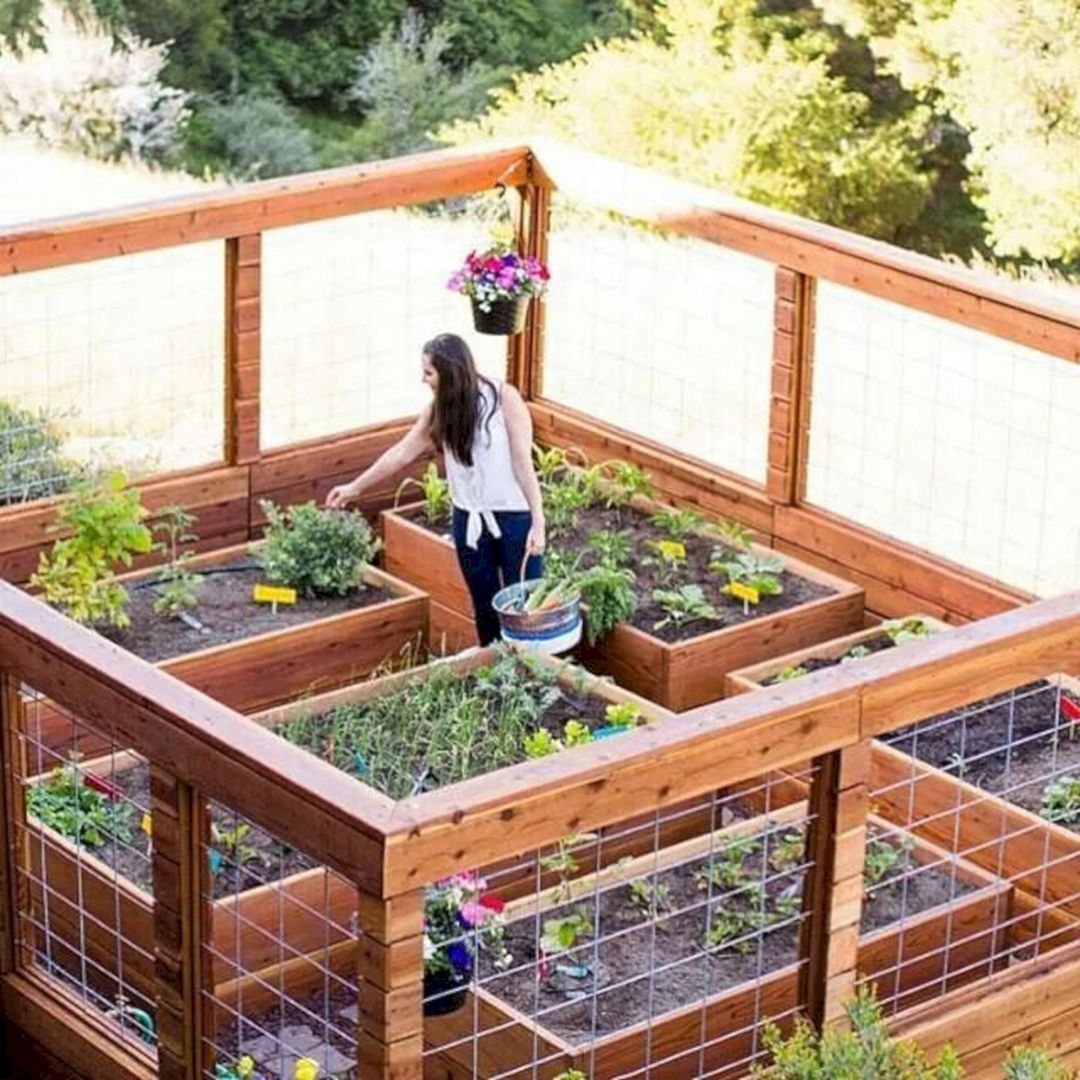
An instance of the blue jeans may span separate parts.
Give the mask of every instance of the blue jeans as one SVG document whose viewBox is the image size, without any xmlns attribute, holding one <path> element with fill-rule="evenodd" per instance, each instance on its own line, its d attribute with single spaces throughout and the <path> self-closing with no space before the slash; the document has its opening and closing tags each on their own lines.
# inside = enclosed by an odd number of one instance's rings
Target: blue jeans
<svg viewBox="0 0 1080 1080">
<path fill-rule="evenodd" d="M 471 596 L 480 645 L 486 645 L 500 639 L 500 625 L 491 601 L 501 588 L 520 579 L 528 533 L 531 526 L 531 513 L 527 511 L 497 511 L 494 515 L 502 535 L 497 539 L 484 527 L 475 550 L 466 545 L 467 512 L 455 507 L 453 511 L 453 535 L 462 572 Z M 543 572 L 542 557 L 529 556 L 525 574 L 526 579 L 539 578 Z"/>
</svg>

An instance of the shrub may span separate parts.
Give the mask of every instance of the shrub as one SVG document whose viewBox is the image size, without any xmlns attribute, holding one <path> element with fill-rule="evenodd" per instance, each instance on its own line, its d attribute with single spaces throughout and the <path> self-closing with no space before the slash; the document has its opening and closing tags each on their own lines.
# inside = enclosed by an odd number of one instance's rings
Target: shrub
<svg viewBox="0 0 1080 1080">
<path fill-rule="evenodd" d="M 341 596 L 363 587 L 362 575 L 381 545 L 361 513 L 350 511 L 324 510 L 309 502 L 282 510 L 264 499 L 260 504 L 268 520 L 265 542 L 255 553 L 255 558 L 271 582 L 294 588 L 308 597 Z"/>
<path fill-rule="evenodd" d="M 803 1018 L 796 1019 L 793 1033 L 786 1040 L 774 1024 L 766 1025 L 765 1044 L 772 1055 L 774 1064 L 765 1067 L 755 1066 L 751 1075 L 772 1080 L 872 1080 L 886 1077 L 890 1080 L 958 1080 L 963 1074 L 958 1058 L 951 1047 L 946 1046 L 936 1063 L 928 1063 L 921 1048 L 914 1042 L 889 1038 L 879 1005 L 871 992 L 862 991 L 845 1007 L 851 1022 L 851 1029 L 843 1032 L 830 1028 L 819 1036 Z"/>
<path fill-rule="evenodd" d="M 45 599 L 77 622 L 125 627 L 131 623 L 126 611 L 128 593 L 116 579 L 115 568 L 118 563 L 129 568 L 135 554 L 149 553 L 153 548 L 152 534 L 143 521 L 146 511 L 141 507 L 139 490 L 127 489 L 125 475 L 117 470 L 97 485 L 86 480 L 77 485 L 59 510 L 54 529 L 71 531 L 72 535 L 56 541 L 50 552 L 41 555 L 37 572 L 31 578 L 30 584 L 42 589 Z"/>
<path fill-rule="evenodd" d="M 1071 1073 L 1063 1066 L 1052 1060 L 1046 1052 L 1034 1047 L 1027 1046 L 1013 1048 L 1003 1065 L 1005 1080 L 1070 1080 Z"/>
<path fill-rule="evenodd" d="M 8 505 L 51 496 L 67 490 L 82 474 L 81 467 L 75 462 L 63 457 L 61 451 L 62 439 L 46 412 L 26 410 L 0 400 L 0 505 Z"/>
</svg>

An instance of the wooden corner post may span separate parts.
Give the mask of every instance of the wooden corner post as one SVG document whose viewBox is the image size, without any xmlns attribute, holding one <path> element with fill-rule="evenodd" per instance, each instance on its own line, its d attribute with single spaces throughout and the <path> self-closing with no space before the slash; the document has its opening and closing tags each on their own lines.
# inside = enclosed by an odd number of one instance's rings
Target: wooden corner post
<svg viewBox="0 0 1080 1080">
<path fill-rule="evenodd" d="M 809 862 L 803 896 L 804 919 L 800 943 L 800 999 L 807 1017 L 818 1030 L 845 1017 L 844 1005 L 855 993 L 857 956 L 864 882 L 863 875 L 867 833 L 868 795 L 871 743 L 867 741 L 816 758 L 809 800 L 810 822 L 805 856 Z"/>
<path fill-rule="evenodd" d="M 388 898 L 380 898 L 359 889 L 357 923 L 360 938 L 358 954 L 360 1038 L 358 1080 L 423 1080 L 423 888 Z"/>
<path fill-rule="evenodd" d="M 202 943 L 204 916 L 201 838 L 203 815 L 191 787 L 151 764 L 150 776 L 153 884 L 154 894 L 154 941 L 157 1000 L 158 1073 L 162 1080 L 197 1080 L 204 1075 L 203 1023 L 207 1012 L 203 998 L 203 981 L 207 972 Z"/>
<path fill-rule="evenodd" d="M 261 233 L 226 239 L 225 386 L 225 459 L 229 465 L 246 464 L 258 459 L 260 451 L 261 281 Z"/>
<path fill-rule="evenodd" d="M 508 347 L 508 378 L 519 390 L 526 400 L 533 400 L 542 394 L 545 333 L 546 301 L 534 301 L 529 306 L 524 330 L 510 339 Z M 551 190 L 546 184 L 537 182 L 534 177 L 529 183 L 518 188 L 520 199 L 520 212 L 517 230 L 521 252 L 548 263 L 551 206 Z M 534 173 L 530 154 L 530 176 Z"/>
<path fill-rule="evenodd" d="M 773 501 L 787 505 L 799 504 L 805 496 L 811 390 L 815 300 L 815 278 L 781 266 L 776 269 L 772 368 L 766 492 Z"/>
<path fill-rule="evenodd" d="M 26 888 L 19 876 L 19 861 L 29 868 L 28 836 L 25 827 L 25 806 L 22 794 L 27 775 L 25 747 L 20 737 L 19 679 L 0 672 L 0 829 L 0 842 L 3 846 L 0 856 L 0 974 L 12 973 L 20 964 L 19 939 L 20 918 L 26 910 Z M 23 960 L 29 960 L 28 950 L 24 950 Z"/>
</svg>

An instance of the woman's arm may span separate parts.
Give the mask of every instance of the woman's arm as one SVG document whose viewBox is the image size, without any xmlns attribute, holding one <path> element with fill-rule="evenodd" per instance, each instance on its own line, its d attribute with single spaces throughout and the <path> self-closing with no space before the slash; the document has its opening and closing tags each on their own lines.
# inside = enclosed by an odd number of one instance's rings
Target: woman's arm
<svg viewBox="0 0 1080 1080">
<path fill-rule="evenodd" d="M 431 449 L 430 428 L 432 406 L 429 404 L 404 436 L 377 458 L 371 466 L 349 483 L 332 488 L 324 504 L 330 508 L 342 507 L 383 482 L 394 477 L 405 469 L 420 456 Z"/>
<path fill-rule="evenodd" d="M 509 439 L 513 471 L 529 505 L 532 521 L 526 547 L 530 554 L 541 554 L 546 546 L 546 528 L 540 488 L 532 457 L 533 428 L 531 416 L 518 390 L 510 384 L 504 384 L 502 388 L 501 401 L 504 411 Z"/>
</svg>

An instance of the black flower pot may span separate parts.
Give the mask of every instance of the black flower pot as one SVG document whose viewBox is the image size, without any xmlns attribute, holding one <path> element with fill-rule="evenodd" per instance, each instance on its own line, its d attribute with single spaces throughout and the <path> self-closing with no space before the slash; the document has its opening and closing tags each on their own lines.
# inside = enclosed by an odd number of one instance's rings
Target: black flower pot
<svg viewBox="0 0 1080 1080">
<path fill-rule="evenodd" d="M 446 1015 L 462 1007 L 465 1000 L 467 989 L 467 981 L 452 973 L 440 972 L 433 974 L 425 973 L 423 981 L 423 1015 L 428 1016 Z"/>
<path fill-rule="evenodd" d="M 530 296 L 524 295 L 508 300 L 496 300 L 491 303 L 489 311 L 483 311 L 474 297 L 472 300 L 474 327 L 477 332 L 492 335 L 512 335 L 521 332 L 524 327 Z"/>
</svg>

